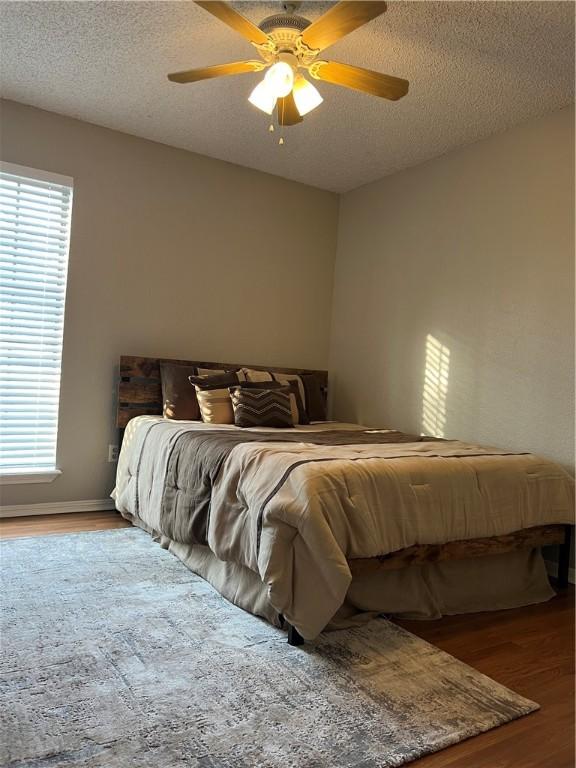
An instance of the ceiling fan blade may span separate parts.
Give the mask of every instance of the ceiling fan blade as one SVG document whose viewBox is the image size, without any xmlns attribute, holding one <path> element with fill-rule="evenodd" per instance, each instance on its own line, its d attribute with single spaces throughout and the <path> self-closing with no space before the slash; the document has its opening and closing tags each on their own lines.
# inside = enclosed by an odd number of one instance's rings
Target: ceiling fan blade
<svg viewBox="0 0 576 768">
<path fill-rule="evenodd" d="M 387 6 L 386 2 L 355 0 L 350 1 L 342 0 L 334 6 L 303 31 L 301 39 L 310 49 L 323 50 L 338 40 L 386 11 Z"/>
<path fill-rule="evenodd" d="M 297 109 L 292 92 L 285 97 L 277 99 L 277 107 L 278 121 L 281 126 L 288 126 L 297 124 L 303 121 Z"/>
<path fill-rule="evenodd" d="M 173 82 L 182 83 L 189 83 L 222 76 L 240 74 L 264 70 L 266 65 L 263 61 L 251 61 L 235 62 L 168 74 L 168 79 Z"/>
<path fill-rule="evenodd" d="M 399 78 L 362 68 L 336 62 L 315 61 L 310 65 L 309 70 L 312 77 L 319 80 L 368 93 L 372 95 L 392 100 L 398 100 L 408 93 L 409 84 L 407 80 Z"/>
<path fill-rule="evenodd" d="M 236 11 L 226 2 L 222 2 L 218 0 L 196 0 L 196 4 L 203 8 L 224 23 L 246 38 L 249 42 L 261 45 L 268 43 L 269 40 L 267 35 L 255 25 Z"/>
</svg>

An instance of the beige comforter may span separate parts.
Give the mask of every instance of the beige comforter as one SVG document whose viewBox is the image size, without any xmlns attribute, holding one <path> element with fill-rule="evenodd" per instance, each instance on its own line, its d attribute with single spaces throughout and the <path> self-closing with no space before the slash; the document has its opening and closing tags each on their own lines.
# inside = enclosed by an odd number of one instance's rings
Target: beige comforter
<svg viewBox="0 0 576 768">
<path fill-rule="evenodd" d="M 386 554 L 415 544 L 438 544 L 453 540 L 493 536 L 548 523 L 573 522 L 574 482 L 562 468 L 542 458 L 453 441 L 333 446 L 306 445 L 306 431 L 319 431 L 318 425 L 297 428 L 303 433 L 301 443 L 283 443 L 281 429 L 277 442 L 252 442 L 239 444 L 231 450 L 212 487 L 207 544 L 220 560 L 236 562 L 256 572 L 267 586 L 270 603 L 294 625 L 305 638 L 313 638 L 323 629 L 344 601 L 352 577 L 346 560 Z M 138 417 L 128 424 L 121 454 L 114 497 L 119 511 L 143 521 L 147 527 L 166 535 L 162 528 L 161 508 L 169 456 L 182 432 L 215 428 L 198 422 L 169 422 L 156 417 Z M 357 425 L 327 424 L 322 429 L 363 429 Z M 221 426 L 220 430 L 237 430 L 230 426 Z"/>
</svg>

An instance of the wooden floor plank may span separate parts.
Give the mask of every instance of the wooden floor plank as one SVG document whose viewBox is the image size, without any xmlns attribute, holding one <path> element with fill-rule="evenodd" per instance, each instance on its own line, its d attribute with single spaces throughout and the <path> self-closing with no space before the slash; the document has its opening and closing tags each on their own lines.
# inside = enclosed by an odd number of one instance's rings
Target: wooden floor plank
<svg viewBox="0 0 576 768">
<path fill-rule="evenodd" d="M 572 587 L 546 603 L 519 609 L 462 616 L 446 617 L 437 621 L 397 621 L 405 628 L 496 680 L 540 704 L 540 711 L 412 763 L 417 768 L 574 768 L 574 588 Z M 62 534 L 66 533 L 127 527 L 129 523 L 116 512 L 97 512 L 0 519 L 0 538 Z"/>
<path fill-rule="evenodd" d="M 115 511 L 71 513 L 6 518 L 0 519 L 0 538 L 13 538 L 25 536 L 37 536 L 110 529 L 129 527 L 131 524 Z"/>
</svg>

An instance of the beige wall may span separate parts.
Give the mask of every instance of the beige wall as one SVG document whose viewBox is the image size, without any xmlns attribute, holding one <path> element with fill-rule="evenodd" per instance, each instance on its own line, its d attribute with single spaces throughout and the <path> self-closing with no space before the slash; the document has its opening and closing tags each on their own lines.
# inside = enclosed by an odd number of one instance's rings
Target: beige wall
<svg viewBox="0 0 576 768">
<path fill-rule="evenodd" d="M 331 351 L 331 371 L 334 414 L 340 418 L 422 432 L 438 426 L 446 436 L 533 451 L 572 468 L 574 454 L 574 111 L 568 108 L 346 194 L 342 197 L 334 294 Z M 435 377 L 447 375 L 446 392 Z"/>
<path fill-rule="evenodd" d="M 339 228 L 337 196 L 319 190 L 14 103 L 2 101 L 0 145 L 3 160 L 74 176 L 75 186 L 64 352 L 58 462 L 64 474 L 52 484 L 10 486 L 2 490 L 2 505 L 105 498 L 113 483 L 114 465 L 107 463 L 107 445 L 114 441 L 115 369 L 120 354 L 244 360 L 249 362 L 312 367 L 326 367 L 332 305 L 331 382 L 335 417 L 418 431 L 438 428 L 447 435 L 538 452 L 572 467 L 574 414 L 573 319 L 574 201 L 573 110 L 563 110 L 342 196 Z M 445 393 L 435 377 L 439 368 L 448 377 Z M 332 275 L 338 230 L 338 251 L 332 303 Z"/>
<path fill-rule="evenodd" d="M 75 184 L 63 361 L 58 460 L 63 475 L 52 484 L 8 486 L 2 490 L 2 505 L 105 498 L 112 488 L 114 465 L 107 463 L 107 445 L 116 441 L 114 426 L 115 367 L 120 354 L 223 360 L 320 368 L 327 366 L 333 265 L 336 245 L 338 198 L 334 194 L 15 103 L 1 103 L 1 159 L 74 177 Z"/>
</svg>

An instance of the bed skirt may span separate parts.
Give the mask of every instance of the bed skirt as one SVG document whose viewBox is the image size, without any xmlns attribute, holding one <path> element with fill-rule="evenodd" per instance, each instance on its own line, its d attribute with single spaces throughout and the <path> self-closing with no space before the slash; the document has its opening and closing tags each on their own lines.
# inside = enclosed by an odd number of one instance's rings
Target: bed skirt
<svg viewBox="0 0 576 768">
<path fill-rule="evenodd" d="M 445 561 L 391 571 L 384 571 L 355 578 L 350 586 L 345 601 L 325 629 L 332 630 L 345 628 L 365 622 L 378 615 L 385 614 L 396 618 L 432 620 L 444 616 L 516 608 L 547 601 L 556 594 L 550 585 L 541 550 L 534 549 L 478 558 Z M 239 607 L 277 626 L 281 626 L 281 618 L 269 601 L 267 589 L 257 574 L 243 566 L 220 560 L 205 546 L 180 544 L 151 530 L 139 519 L 125 513 L 125 517 L 148 532 L 162 546 L 182 561 L 185 566 L 208 582 L 225 598 Z"/>
</svg>

